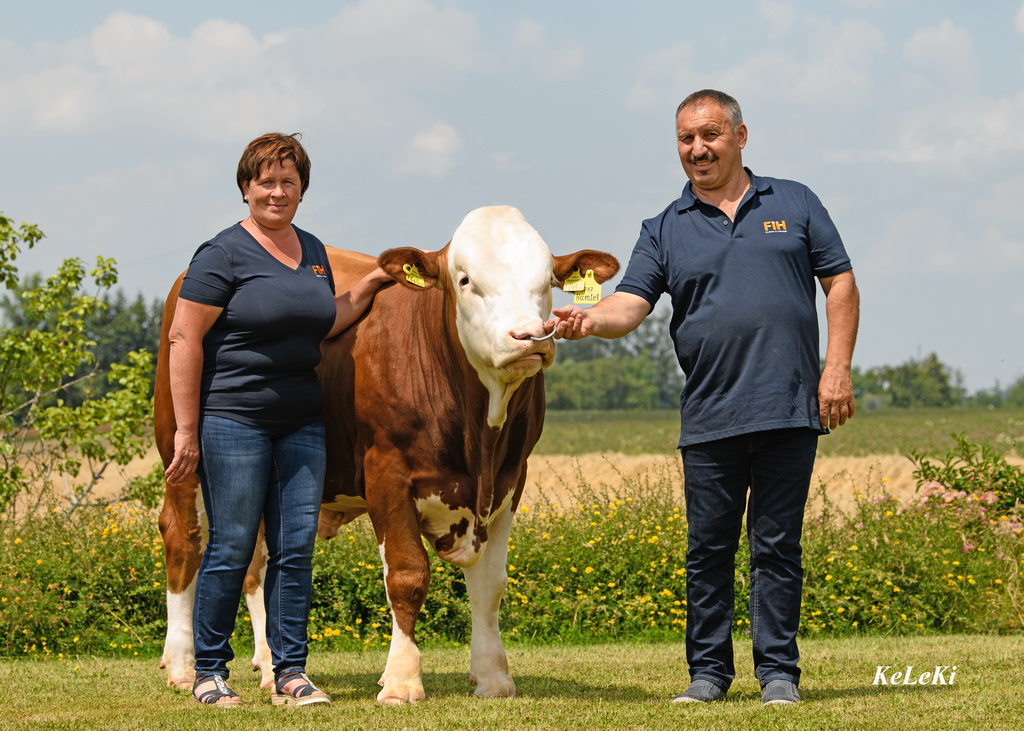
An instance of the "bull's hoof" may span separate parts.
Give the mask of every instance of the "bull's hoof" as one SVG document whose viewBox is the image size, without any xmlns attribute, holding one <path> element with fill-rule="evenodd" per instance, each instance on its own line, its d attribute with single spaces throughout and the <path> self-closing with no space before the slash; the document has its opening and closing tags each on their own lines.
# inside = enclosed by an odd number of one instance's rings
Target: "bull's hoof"
<svg viewBox="0 0 1024 731">
<path fill-rule="evenodd" d="M 418 702 L 425 698 L 425 693 L 421 684 L 403 684 L 389 687 L 387 684 L 377 696 L 377 701 L 382 704 L 388 704 L 393 705 Z"/>
<path fill-rule="evenodd" d="M 274 683 L 274 675 L 272 670 L 268 671 L 264 671 L 257 662 L 253 661 L 251 665 L 252 671 L 261 673 L 261 677 L 260 688 L 271 688 Z"/>
<path fill-rule="evenodd" d="M 191 692 L 194 682 L 194 678 L 188 679 L 190 678 L 178 679 L 176 680 L 169 677 L 167 681 L 167 686 L 178 690 Z"/>
<path fill-rule="evenodd" d="M 477 697 L 484 698 L 493 698 L 514 697 L 516 694 L 516 685 L 509 676 L 508 678 L 496 678 L 488 681 L 473 683 L 476 687 L 474 693 Z"/>
</svg>

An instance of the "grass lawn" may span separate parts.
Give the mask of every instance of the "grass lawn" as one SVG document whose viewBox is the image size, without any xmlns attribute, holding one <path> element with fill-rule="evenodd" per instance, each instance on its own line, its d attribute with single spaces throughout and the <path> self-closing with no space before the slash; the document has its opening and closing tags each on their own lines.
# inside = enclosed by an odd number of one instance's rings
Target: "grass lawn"
<svg viewBox="0 0 1024 731">
<path fill-rule="evenodd" d="M 861 456 L 905 453 L 911 449 L 942 454 L 956 445 L 949 434 L 966 432 L 970 441 L 986 444 L 1024 456 L 1024 407 L 994 409 L 980 408 L 859 410 L 847 424 L 819 440 L 819 455 L 824 456 Z M 654 411 L 588 411 L 582 412 L 548 411 L 543 434 L 534 454 L 581 454 L 597 452 L 615 452 L 627 454 L 651 454 L 672 453 L 678 444 L 679 416 L 676 410 Z"/>
<path fill-rule="evenodd" d="M 273 707 L 243 663 L 236 660 L 234 686 L 246 702 L 244 708 L 228 710 L 203 707 L 167 687 L 155 660 L 119 660 L 82 657 L 59 662 L 0 661 L 0 729 L 240 729 L 263 728 L 316 729 L 660 729 L 684 727 L 698 729 L 1019 729 L 1024 705 L 1024 637 L 940 636 L 922 638 L 872 637 L 801 642 L 804 704 L 794 707 L 763 707 L 752 671 L 749 641 L 737 642 L 738 676 L 726 702 L 709 705 L 670 704 L 667 698 L 685 688 L 687 680 L 681 644 L 655 645 L 630 644 L 557 647 L 510 647 L 509 656 L 520 694 L 514 699 L 476 699 L 467 683 L 468 649 L 424 648 L 426 702 L 403 706 L 380 706 L 373 700 L 385 653 L 314 653 L 309 666 L 314 678 L 335 697 L 334 706 L 302 709 Z M 937 665 L 958 667 L 951 686 L 873 686 L 878 665 L 900 669 L 912 664 L 916 675 Z"/>
</svg>

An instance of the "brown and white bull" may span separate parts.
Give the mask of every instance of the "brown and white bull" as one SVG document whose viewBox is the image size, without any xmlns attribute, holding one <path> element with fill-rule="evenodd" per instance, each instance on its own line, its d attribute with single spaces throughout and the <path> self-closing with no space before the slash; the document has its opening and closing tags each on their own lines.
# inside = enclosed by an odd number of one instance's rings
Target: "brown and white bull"
<svg viewBox="0 0 1024 731">
<path fill-rule="evenodd" d="M 427 593 L 430 572 L 422 535 L 440 558 L 463 568 L 472 614 L 470 679 L 478 696 L 511 696 L 516 692 L 498 630 L 498 610 L 505 587 L 508 540 L 525 481 L 527 458 L 542 432 L 545 404 L 542 371 L 554 361 L 554 342 L 544 338 L 543 324 L 551 310 L 551 286 L 560 286 L 574 270 L 593 270 L 599 283 L 616 274 L 618 263 L 610 254 L 589 250 L 553 257 L 544 241 L 516 208 L 498 207 L 470 211 L 446 247 L 433 253 L 405 247 L 386 251 L 380 258 L 328 248 L 337 291 L 347 290 L 378 263 L 398 282 L 379 291 L 369 312 L 352 327 L 323 345 L 320 372 L 325 398 L 328 462 L 319 534 L 333 537 L 340 526 L 368 512 L 377 537 L 394 627 L 378 701 L 409 702 L 424 698 L 415 623 Z M 167 562 L 168 632 L 162 662 L 171 685 L 191 685 L 193 657 L 191 614 L 194 583 L 205 539 L 201 496 L 196 483 L 167 489 L 160 521 Z M 158 445 L 165 464 L 172 458 L 174 426 L 167 375 L 166 332 L 181 279 L 168 295 L 157 372 L 155 423 Z M 257 643 L 253 667 L 262 671 L 263 686 L 272 682 L 272 663 L 266 646 L 261 586 L 265 557 L 261 543 L 247 577 L 245 591 Z M 410 281 L 414 266 L 424 286 Z"/>
</svg>

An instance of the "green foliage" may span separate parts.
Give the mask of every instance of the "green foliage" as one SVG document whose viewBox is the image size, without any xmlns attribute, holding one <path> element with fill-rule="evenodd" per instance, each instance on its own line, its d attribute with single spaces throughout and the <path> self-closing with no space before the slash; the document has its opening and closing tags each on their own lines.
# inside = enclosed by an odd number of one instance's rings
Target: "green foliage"
<svg viewBox="0 0 1024 731">
<path fill-rule="evenodd" d="M 66 404 L 78 406 L 88 399 L 102 396 L 118 386 L 100 375 L 109 371 L 112 365 L 129 361 L 129 352 L 144 350 L 150 353 L 157 353 L 163 304 L 156 300 L 147 306 L 140 293 L 132 303 L 128 301 L 123 291 L 119 289 L 113 294 L 104 290 L 97 298 L 97 305 L 83 317 L 83 331 L 93 344 L 90 349 L 91 357 L 80 362 L 69 383 L 65 385 L 60 394 Z M 26 295 L 44 285 L 39 273 L 26 275 L 12 290 L 10 294 L 0 299 L 0 310 L 6 327 L 16 331 L 53 330 L 60 327 L 56 312 L 47 312 L 45 321 L 38 319 L 39 314 L 26 307 Z"/>
<path fill-rule="evenodd" d="M 91 490 L 110 465 L 123 465 L 146 452 L 150 410 L 151 355 L 143 351 L 127 353 L 127 363 L 111 363 L 108 373 L 96 369 L 95 345 L 86 325 L 106 309 L 102 297 L 117 280 L 114 261 L 100 257 L 90 274 L 96 294 L 83 294 L 86 269 L 79 259 L 64 260 L 54 274 L 32 286 L 20 285 L 21 323 L 0 330 L 0 432 L 4 437 L 0 447 L 0 515 L 14 519 L 12 507 L 19 495 L 27 496 L 29 513 L 48 497 L 55 477 L 64 477 L 72 508 L 88 503 Z M 15 259 L 23 243 L 31 246 L 43 236 L 36 228 L 25 224 L 16 230 L 9 220 L 0 215 L 0 275 L 7 289 L 19 290 Z M 66 400 L 69 388 L 103 374 L 111 385 L 102 398 L 92 398 L 73 405 Z"/>
<path fill-rule="evenodd" d="M 822 494 L 826 510 L 805 522 L 804 539 L 805 592 L 802 616 L 802 631 L 806 634 L 889 633 L 1019 631 L 1024 625 L 1024 588 L 1020 576 L 1024 529 L 1018 520 L 992 512 L 992 494 L 966 493 L 935 487 L 922 492 L 917 501 L 901 505 L 895 498 L 884 493 L 857 492 L 856 508 L 848 515 L 837 513 Z"/>
<path fill-rule="evenodd" d="M 1024 406 L 1024 375 L 1007 389 L 1004 400 L 1004 403 L 1011 406 L 1016 406 L 1020 407 Z"/>
<path fill-rule="evenodd" d="M 907 457 L 917 466 L 914 473 L 919 489 L 929 485 L 939 485 L 949 490 L 970 493 L 994 492 L 997 497 L 999 507 L 1005 511 L 1019 507 L 1024 501 L 1024 470 L 1009 463 L 993 446 L 986 444 L 980 445 L 968 441 L 965 433 L 951 434 L 957 445 L 943 456 L 934 458 L 922 452 L 911 450 Z"/>
<path fill-rule="evenodd" d="M 939 632 L 1007 632 L 1024 630 L 1024 528 L 1019 517 L 996 509 L 993 493 L 959 491 L 931 485 L 907 505 L 884 493 L 860 492 L 851 513 L 839 512 L 825 499 L 825 510 L 806 519 L 804 541 L 805 582 L 802 630 L 805 635 L 924 634 Z M 673 474 L 655 474 L 628 484 L 618 496 L 590 486 L 582 476 L 573 499 L 561 504 L 548 500 L 520 508 L 509 547 L 508 584 L 501 611 L 504 637 L 527 643 L 578 643 L 600 641 L 681 639 L 685 623 L 685 521 Z M 28 516 L 20 525 L 0 524 L 0 655 L 40 658 L 79 653 L 157 655 L 165 627 L 163 557 L 155 515 L 119 505 L 70 515 L 52 511 Z M 314 649 L 371 649 L 388 645 L 391 629 L 376 541 L 370 522 L 365 517 L 343 527 L 335 540 L 317 543 L 310 634 Z M 416 634 L 428 644 L 464 645 L 469 639 L 470 617 L 462 571 L 432 558 L 430 588 Z M 738 637 L 749 631 L 747 548 L 741 539 L 735 575 L 735 630 Z"/>
<path fill-rule="evenodd" d="M 635 358 L 624 355 L 612 356 L 598 360 L 578 361 L 568 360 L 548 371 L 545 377 L 545 388 L 549 408 L 556 410 L 630 409 L 651 409 L 657 403 L 656 370 L 653 363 L 645 353 Z"/>
<path fill-rule="evenodd" d="M 80 511 L 68 518 L 62 511 L 50 510 L 30 516 L 17 526 L 6 522 L 0 528 L 0 655 L 50 658 L 77 653 L 130 657 L 136 654 L 152 654 L 160 645 L 165 627 L 165 574 L 162 544 L 152 514 L 121 504 L 98 510 Z"/>
<path fill-rule="evenodd" d="M 920 360 L 911 359 L 897 366 L 885 366 L 877 370 L 877 374 L 894 407 L 944 407 L 958 405 L 964 399 L 963 375 L 940 361 L 936 353 L 932 353 Z"/>
<path fill-rule="evenodd" d="M 561 341 L 558 346 L 558 360 L 555 366 L 546 372 L 545 381 L 549 408 L 554 410 L 629 409 L 677 408 L 684 380 L 668 330 L 669 310 L 650 315 L 633 333 L 620 339 L 606 340 L 594 337 L 576 341 Z"/>
</svg>

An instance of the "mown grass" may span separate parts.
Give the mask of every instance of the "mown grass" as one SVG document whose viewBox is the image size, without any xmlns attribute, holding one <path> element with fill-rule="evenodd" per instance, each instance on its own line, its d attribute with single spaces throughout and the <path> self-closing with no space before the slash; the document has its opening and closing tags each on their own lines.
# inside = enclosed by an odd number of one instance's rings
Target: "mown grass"
<svg viewBox="0 0 1024 731">
<path fill-rule="evenodd" d="M 332 707 L 298 709 L 274 707 L 242 661 L 235 660 L 233 683 L 246 703 L 242 709 L 226 710 L 202 707 L 184 693 L 167 689 L 154 660 L 118 660 L 89 657 L 70 658 L 65 662 L 0 661 L 0 729 L 229 729 L 274 728 L 305 729 L 654 729 L 675 728 L 724 729 L 748 728 L 781 729 L 1018 729 L 1024 701 L 1024 638 L 970 635 L 920 638 L 871 637 L 805 640 L 801 643 L 803 704 L 793 707 L 762 707 L 752 671 L 749 642 L 738 640 L 736 647 L 738 676 L 725 702 L 703 706 L 667 702 L 688 683 L 681 644 L 621 644 L 580 647 L 512 647 L 508 656 L 518 687 L 517 698 L 477 700 L 467 682 L 468 649 L 424 647 L 426 701 L 409 706 L 380 706 L 375 702 L 376 681 L 385 663 L 385 652 L 316 652 L 310 660 L 310 673 L 336 699 Z M 958 666 L 953 685 L 884 687 L 871 685 L 878 665 L 931 669 L 937 666 Z"/>
<path fill-rule="evenodd" d="M 991 445 L 1003 451 L 1013 450 L 1018 456 L 1024 456 L 1024 407 L 990 409 L 979 408 L 859 410 L 847 424 L 819 440 L 819 456 L 857 456 L 903 454 L 913 449 L 925 452 L 945 452 L 956 445 L 950 434 L 965 432 L 969 441 Z M 676 449 L 679 431 L 679 413 L 675 410 L 653 411 L 596 411 L 582 412 L 548 411 L 544 432 L 533 454 L 582 454 L 598 452 L 632 454 L 671 454 Z"/>
</svg>

